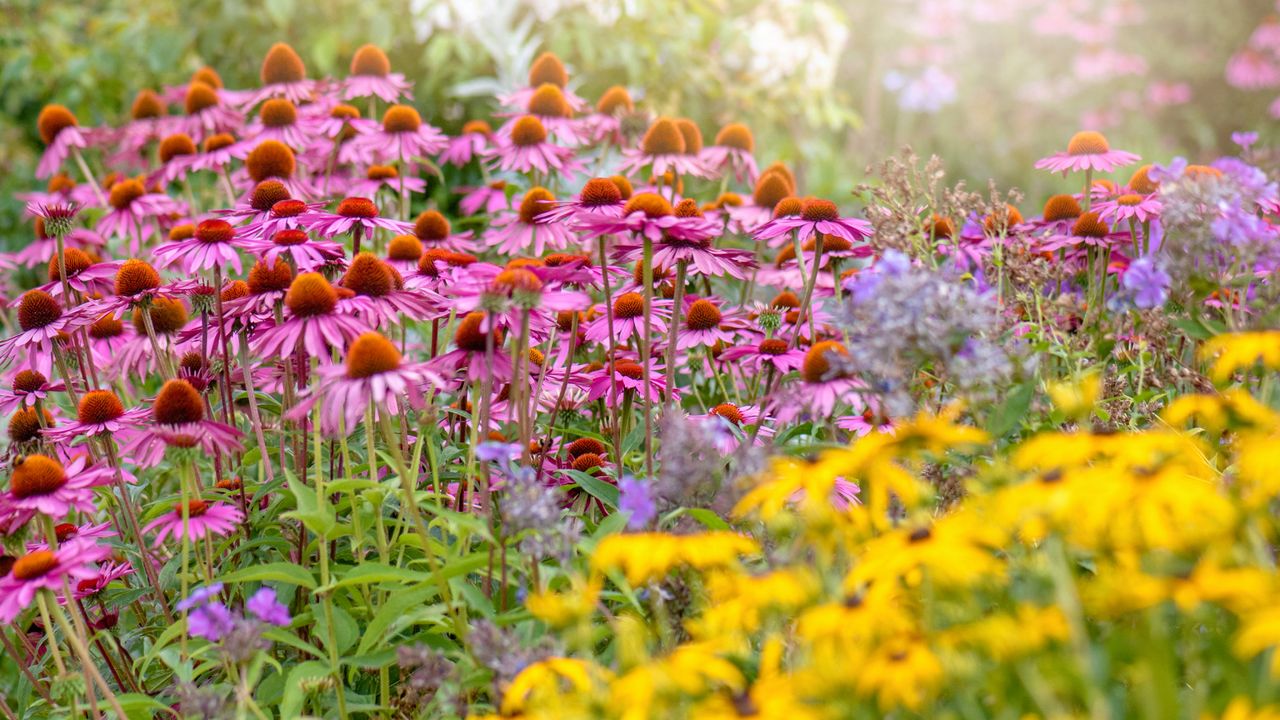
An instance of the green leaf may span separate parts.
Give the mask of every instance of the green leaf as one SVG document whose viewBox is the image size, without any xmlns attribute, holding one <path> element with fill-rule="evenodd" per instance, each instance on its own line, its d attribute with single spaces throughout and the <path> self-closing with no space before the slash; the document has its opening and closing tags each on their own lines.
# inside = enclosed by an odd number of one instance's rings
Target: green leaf
<svg viewBox="0 0 1280 720">
<path fill-rule="evenodd" d="M 169 712 L 168 706 L 149 696 L 138 693 L 128 693 L 115 696 L 117 700 L 129 719 L 150 720 L 155 717 L 157 712 Z"/>
<path fill-rule="evenodd" d="M 567 472 L 574 481 L 576 485 L 612 509 L 616 509 L 618 505 L 619 491 L 617 487 L 599 478 L 577 470 L 568 470 Z"/>
<path fill-rule="evenodd" d="M 328 676 L 330 672 L 327 664 L 316 661 L 306 661 L 292 668 L 289 673 L 280 707 L 280 716 L 284 718 L 292 718 L 299 717 L 305 700 L 307 691 L 303 689 L 303 683 L 307 681 L 314 681 Z"/>
<path fill-rule="evenodd" d="M 340 579 L 333 581 L 328 585 L 316 589 L 320 592 L 326 592 L 354 585 L 366 585 L 387 582 L 401 582 L 413 584 L 424 582 L 431 579 L 431 574 L 376 562 L 365 561 L 344 574 Z"/>
<path fill-rule="evenodd" d="M 367 625 L 356 651 L 357 655 L 364 655 L 375 649 L 381 649 L 385 631 L 412 607 L 421 604 L 436 593 L 436 587 L 432 584 L 391 594 Z"/>
<path fill-rule="evenodd" d="M 686 510 L 687 514 L 695 519 L 705 527 L 712 530 L 726 530 L 730 528 L 729 524 L 722 518 L 714 512 L 705 508 L 693 508 Z"/>
<path fill-rule="evenodd" d="M 1015 387 L 1009 392 L 1004 401 L 995 411 L 988 420 L 987 427 L 988 432 L 995 438 L 1003 437 L 1018 426 L 1027 413 L 1034 395 L 1035 389 L 1034 384 L 1029 381 Z"/>
<path fill-rule="evenodd" d="M 346 610 L 334 604 L 331 609 L 333 617 L 333 637 L 337 652 L 342 653 L 354 645 L 360 635 L 359 625 Z M 313 603 L 312 611 L 316 626 L 316 634 L 328 645 L 330 637 L 330 630 L 327 615 L 321 603 Z"/>
<path fill-rule="evenodd" d="M 250 582 L 281 582 L 314 590 L 316 589 L 316 581 L 310 572 L 298 565 L 287 562 L 279 562 L 243 568 L 223 575 L 220 580 L 225 583 Z"/>
<path fill-rule="evenodd" d="M 288 482 L 288 489 L 295 499 L 297 509 L 290 512 L 283 513 L 281 517 L 295 519 L 301 521 L 307 529 L 327 540 L 337 524 L 335 518 L 333 510 L 329 507 L 327 502 L 322 502 L 317 496 L 314 489 L 306 484 L 304 480 L 290 478 Z"/>
</svg>

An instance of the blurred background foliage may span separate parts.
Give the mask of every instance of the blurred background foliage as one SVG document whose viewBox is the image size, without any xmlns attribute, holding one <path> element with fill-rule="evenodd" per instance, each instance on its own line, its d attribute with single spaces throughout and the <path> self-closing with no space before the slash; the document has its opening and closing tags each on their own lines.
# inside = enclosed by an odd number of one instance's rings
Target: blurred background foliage
<svg viewBox="0 0 1280 720">
<path fill-rule="evenodd" d="M 69 105 L 84 125 L 120 122 L 138 89 L 181 83 L 205 63 L 218 70 L 230 88 L 257 86 L 260 60 L 273 41 L 288 41 L 302 54 L 311 75 L 344 74 L 354 49 L 368 41 L 386 48 L 394 68 L 416 83 L 416 105 L 439 126 L 455 131 L 469 117 L 488 117 L 493 92 L 522 85 L 529 62 L 540 50 L 553 50 L 567 62 L 576 92 L 593 100 L 609 85 L 624 84 L 648 111 L 692 117 L 710 139 L 723 122 L 742 119 L 755 129 L 759 159 L 792 162 L 808 192 L 844 200 L 867 168 L 909 142 L 919 154 L 944 156 L 952 175 L 981 188 L 992 177 L 1003 187 L 1020 186 L 1033 202 L 1060 188 L 1056 178 L 1031 170 L 1033 161 L 1058 149 L 1081 126 L 1105 130 L 1115 146 L 1161 161 L 1176 153 L 1204 159 L 1227 149 L 1232 130 L 1268 130 L 1267 96 L 1232 88 L 1224 80 L 1224 65 L 1274 5 L 1263 0 L 553 0 L 0 0 L 0 204 L 0 237 L 9 248 L 23 242 L 30 232 L 11 193 L 38 186 L 32 173 L 40 148 L 34 120 L 44 103 Z"/>
</svg>

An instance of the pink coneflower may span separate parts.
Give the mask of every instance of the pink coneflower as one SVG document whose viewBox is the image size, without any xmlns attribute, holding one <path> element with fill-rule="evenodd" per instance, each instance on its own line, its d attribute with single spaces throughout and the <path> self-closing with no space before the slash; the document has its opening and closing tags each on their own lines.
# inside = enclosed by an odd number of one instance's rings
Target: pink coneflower
<svg viewBox="0 0 1280 720">
<path fill-rule="evenodd" d="M 535 187 L 526 192 L 516 212 L 504 213 L 494 220 L 485 235 L 485 243 L 506 255 L 529 254 L 540 256 L 549 248 L 553 250 L 563 250 L 576 240 L 573 234 L 566 226 L 558 224 L 537 224 L 537 217 L 550 207 L 555 199 L 551 192 L 542 187 Z"/>
<path fill-rule="evenodd" d="M 1066 152 L 1060 152 L 1036 162 L 1034 168 L 1060 172 L 1065 176 L 1068 172 L 1090 170 L 1109 173 L 1117 168 L 1138 162 L 1139 156 L 1133 153 L 1111 149 L 1106 137 L 1095 131 L 1081 131 L 1071 137 Z"/>
<path fill-rule="evenodd" d="M 56 258 L 57 248 L 57 240 L 46 232 L 44 218 L 36 217 L 35 239 L 20 250 L 8 256 L 0 256 L 0 269 L 8 269 L 14 266 L 30 268 L 46 264 L 52 259 Z M 77 248 L 93 254 L 99 254 L 106 243 L 105 239 L 96 232 L 82 228 L 75 228 L 62 240 L 65 248 Z"/>
<path fill-rule="evenodd" d="M 742 233 L 753 233 L 772 220 L 786 216 L 799 215 L 804 202 L 795 196 L 795 188 L 789 173 L 771 168 L 761 173 L 756 182 L 749 202 L 729 206 L 724 208 L 731 220 Z M 791 241 L 788 236 L 778 236 L 767 243 L 773 248 Z"/>
<path fill-rule="evenodd" d="M 152 403 L 152 425 L 140 428 L 137 436 L 127 442 L 123 448 L 124 455 L 133 457 L 139 467 L 151 467 L 159 463 L 167 447 L 197 448 L 210 455 L 233 453 L 240 448 L 241 431 L 229 425 L 206 419 L 206 401 L 190 382 L 182 379 L 167 380 Z"/>
<path fill-rule="evenodd" d="M 660 118 L 651 125 L 644 137 L 639 148 L 626 150 L 622 153 L 624 158 L 619 167 L 624 174 L 631 175 L 638 173 L 645 167 L 651 167 L 653 175 L 662 176 L 670 171 L 679 176 L 713 177 L 714 173 L 695 155 L 688 154 L 684 135 L 674 120 L 667 118 Z"/>
<path fill-rule="evenodd" d="M 187 213 L 186 203 L 171 199 L 167 194 L 148 191 L 139 179 L 127 178 L 117 182 L 110 188 L 108 201 L 109 209 L 97 221 L 96 230 L 106 238 L 119 237 L 130 241 L 130 252 L 138 253 L 146 239 L 168 223 L 171 217 Z"/>
<path fill-rule="evenodd" d="M 699 347 L 712 347 L 720 343 L 727 345 L 734 343 L 736 334 L 731 328 L 731 321 L 726 319 L 719 306 L 709 299 L 703 298 L 691 299 L 684 311 L 683 327 L 677 337 L 677 348 L 684 349 Z"/>
<path fill-rule="evenodd" d="M 313 357 L 328 358 L 332 347 L 342 347 L 359 335 L 369 330 L 368 324 L 357 317 L 337 312 L 338 294 L 331 284 L 318 272 L 301 273 L 294 279 L 284 300 L 287 312 L 283 324 L 275 324 L 260 330 L 253 346 L 255 352 L 264 357 L 292 355 L 299 346 Z"/>
<path fill-rule="evenodd" d="M 590 239 L 606 235 L 632 234 L 654 240 L 670 239 L 697 242 L 708 240 L 718 232 L 717 228 L 703 217 L 678 217 L 671 205 L 665 198 L 653 193 L 642 192 L 632 196 L 625 204 L 619 217 L 597 214 L 579 216 L 576 226 Z"/>
<path fill-rule="evenodd" d="M 395 234 L 406 234 L 412 231 L 412 224 L 380 216 L 377 205 L 370 199 L 362 197 L 348 197 L 339 202 L 335 213 L 317 212 L 307 229 L 323 237 L 332 237 L 349 232 L 362 231 L 365 236 L 372 236 L 379 228 L 387 230 Z"/>
<path fill-rule="evenodd" d="M 26 369 L 17 371 L 13 376 L 10 390 L 0 390 L 0 414 L 8 415 L 21 408 L 33 407 L 37 404 L 46 403 L 49 392 L 60 392 L 66 389 L 65 383 L 61 381 L 51 383 L 45 375 L 35 370 Z"/>
<path fill-rule="evenodd" d="M 80 580 L 72 588 L 74 596 L 81 599 L 93 596 L 105 590 L 110 583 L 133 574 L 134 570 L 128 563 L 109 562 L 102 564 L 90 578 Z M 102 629 L 96 626 L 95 629 Z"/>
<path fill-rule="evenodd" d="M 449 305 L 461 312 L 490 308 L 500 302 L 501 311 L 487 313 L 480 329 L 487 332 L 492 323 L 518 332 L 523 314 L 530 312 L 530 333 L 538 338 L 555 323 L 555 313 L 585 309 L 590 303 L 590 298 L 585 294 L 546 284 L 531 268 L 517 267 L 501 270 L 479 283 L 457 284 L 447 289 L 456 299 Z"/>
<path fill-rule="evenodd" d="M 389 59 L 382 49 L 372 44 L 366 44 L 358 48 L 351 61 L 349 77 L 343 83 L 342 97 L 347 100 L 375 96 L 387 103 L 393 103 L 402 98 L 412 100 L 411 83 L 407 82 L 403 74 L 392 73 Z"/>
<path fill-rule="evenodd" d="M 64 106 L 54 104 L 43 107 L 37 119 L 37 125 L 40 136 L 46 147 L 37 166 L 36 176 L 40 179 L 50 178 L 58 171 L 69 155 L 87 146 L 91 131 L 80 127 L 74 114 Z"/>
<path fill-rule="evenodd" d="M 621 116 L 634 112 L 634 104 L 630 94 L 626 88 L 621 86 L 612 86 L 601 95 L 593 112 L 583 118 L 582 125 L 593 141 L 606 143 L 620 147 L 625 141 L 621 131 Z"/>
<path fill-rule="evenodd" d="M 316 189 L 303 177 L 298 177 L 296 173 L 298 166 L 296 155 L 288 145 L 275 140 L 265 140 L 252 148 L 245 158 L 244 168 L 233 176 L 235 182 L 243 186 L 251 182 L 255 189 L 265 181 L 272 180 L 278 181 L 288 193 L 285 197 L 306 199 L 318 195 Z"/>
<path fill-rule="evenodd" d="M 824 341 L 813 344 L 806 353 L 801 369 L 801 381 L 781 397 L 778 416 L 783 420 L 790 420 L 805 412 L 813 417 L 824 419 L 830 416 L 838 405 L 859 399 L 855 392 L 858 386 L 857 381 L 846 376 L 835 367 L 833 361 L 840 356 L 848 356 L 848 351 L 841 343 L 834 341 Z"/>
<path fill-rule="evenodd" d="M 455 349 L 436 358 L 429 363 L 430 367 L 442 373 L 448 379 L 452 379 L 465 369 L 465 379 L 469 382 L 477 382 L 487 377 L 495 382 L 508 381 L 512 374 L 512 359 L 502 349 L 504 335 L 501 327 L 493 327 L 487 330 L 483 329 L 487 322 L 486 313 L 477 311 L 466 314 L 459 323 L 454 334 Z M 488 362 L 488 347 L 491 342 L 493 348 L 491 368 Z"/>
<path fill-rule="evenodd" d="M 720 361 L 739 363 L 757 373 L 771 368 L 778 374 L 782 375 L 801 368 L 804 361 L 805 351 L 794 348 L 785 340 L 778 338 L 766 338 L 756 344 L 731 347 L 724 350 L 719 357 Z"/>
<path fill-rule="evenodd" d="M 803 203 L 800 214 L 777 217 L 755 231 L 754 235 L 755 239 L 766 240 L 788 235 L 793 231 L 798 232 L 798 239 L 802 242 L 819 233 L 840 237 L 851 243 L 857 243 L 870 237 L 874 231 L 869 223 L 861 219 L 841 217 L 838 209 L 833 202 L 821 199 L 810 199 Z"/>
<path fill-rule="evenodd" d="M 115 275 L 114 294 L 89 301 L 75 309 L 86 324 L 96 321 L 105 314 L 117 317 L 127 308 L 161 299 L 172 299 L 184 297 L 198 284 L 195 280 L 176 281 L 166 285 L 162 283 L 159 273 L 147 262 L 132 258 L 120 264 Z"/>
<path fill-rule="evenodd" d="M 346 363 L 320 366 L 317 371 L 318 381 L 301 401 L 296 412 L 300 420 L 317 401 L 321 404 L 321 427 L 325 433 L 351 432 L 362 422 L 368 408 L 373 407 L 380 414 L 395 416 L 401 412 L 402 403 L 415 410 L 423 407 L 425 400 L 424 392 L 429 388 L 442 389 L 445 381 L 424 363 L 404 362 L 400 352 L 380 333 L 368 332 L 357 337 L 347 350 Z"/>
<path fill-rule="evenodd" d="M 511 201 L 506 194 L 506 181 L 498 180 L 485 185 L 472 188 L 460 187 L 456 190 L 464 195 L 458 206 L 463 214 L 468 216 L 480 213 L 492 214 L 511 208 Z"/>
<path fill-rule="evenodd" d="M 145 407 L 137 407 L 126 410 L 116 394 L 109 390 L 93 390 L 80 397 L 76 420 L 46 431 L 44 435 L 55 442 L 66 443 L 82 437 L 89 438 L 100 435 L 127 435 L 130 430 L 140 427 L 149 419 L 149 413 Z"/>
<path fill-rule="evenodd" d="M 237 247 L 237 231 L 230 223 L 221 219 L 209 219 L 200 222 L 195 228 L 191 237 L 161 244 L 154 249 L 153 254 L 166 266 L 180 262 L 184 273 L 191 275 L 207 270 L 220 270 L 225 267 L 230 267 L 238 273 L 242 272 L 242 266 Z"/>
<path fill-rule="evenodd" d="M 147 177 L 145 183 L 164 187 L 175 181 L 185 179 L 198 157 L 198 148 L 190 136 L 184 133 L 175 133 L 164 137 L 160 142 L 157 149 L 157 158 L 162 166 Z"/>
<path fill-rule="evenodd" d="M 871 433 L 892 434 L 895 430 L 895 426 L 892 420 L 869 407 L 860 414 L 845 416 L 836 419 L 835 423 L 838 428 L 851 432 L 857 437 L 863 437 Z"/>
<path fill-rule="evenodd" d="M 1245 90 L 1256 90 L 1272 88 L 1280 86 L 1280 64 L 1278 64 L 1274 53 L 1264 53 L 1252 48 L 1244 48 L 1233 54 L 1226 65 L 1225 76 L 1228 83 L 1234 87 Z"/>
<path fill-rule="evenodd" d="M 406 105 L 393 105 L 384 112 L 381 128 L 355 138 L 350 144 L 352 151 L 358 152 L 367 165 L 370 160 L 388 161 L 395 160 L 408 165 L 434 156 L 447 147 L 447 138 L 440 130 L 424 122 L 416 109 Z"/>
<path fill-rule="evenodd" d="M 317 131 L 320 136 L 342 145 L 360 136 L 376 131 L 379 127 L 378 120 L 362 117 L 359 109 L 349 104 L 337 104 L 330 109 L 328 116 L 318 122 Z M 323 145 L 317 143 L 317 149 L 327 155 L 333 151 L 333 146 L 330 142 Z M 340 159 L 347 161 L 347 156 L 340 155 Z"/>
<path fill-rule="evenodd" d="M 229 133 L 240 128 L 243 124 L 243 115 L 232 107 L 225 91 L 200 81 L 194 81 L 187 86 L 183 103 L 186 115 L 175 121 L 174 131 L 185 133 L 193 138 L 205 138 L 218 134 Z"/>
<path fill-rule="evenodd" d="M 358 317 L 372 327 L 390 326 L 394 327 L 402 324 L 405 319 L 424 320 L 435 315 L 443 301 L 437 294 L 424 289 L 406 290 L 398 272 L 371 253 L 361 252 L 354 257 L 340 284 L 342 288 L 353 293 L 352 297 L 339 299 L 338 311 Z"/>
<path fill-rule="evenodd" d="M 737 451 L 745 437 L 745 429 L 751 426 L 761 424 L 755 432 L 755 445 L 760 446 L 764 445 L 766 440 L 774 435 L 774 430 L 762 423 L 763 417 L 758 407 L 751 405 L 737 405 L 725 402 L 710 408 L 706 414 L 696 414 L 687 416 L 692 420 L 708 424 L 713 431 L 713 441 L 717 449 L 723 456 Z"/>
<path fill-rule="evenodd" d="M 608 178 L 592 178 L 585 183 L 578 197 L 572 200 L 558 201 L 547 204 L 549 209 L 536 217 L 536 222 L 540 224 L 563 222 L 568 221 L 572 226 L 572 221 L 580 215 L 596 214 L 616 218 L 621 216 L 626 206 L 621 190 L 613 180 Z"/>
<path fill-rule="evenodd" d="M 726 125 L 718 132 L 712 145 L 703 149 L 699 156 L 702 163 L 710 170 L 717 174 L 721 174 L 730 169 L 738 182 L 755 183 L 759 175 L 758 166 L 753 156 L 754 146 L 754 139 L 749 127 L 740 123 L 731 123 Z"/>
<path fill-rule="evenodd" d="M 260 72 L 261 88 L 248 94 L 243 103 L 243 107 L 250 108 L 267 99 L 279 97 L 285 98 L 297 104 L 312 100 L 316 82 L 306 79 L 306 68 L 302 60 L 292 47 L 284 43 L 275 43 L 269 50 L 263 61 Z"/>
<path fill-rule="evenodd" d="M 110 523 L 90 524 L 79 526 L 72 523 L 60 523 L 55 525 L 54 534 L 58 545 L 75 539 L 82 540 L 102 540 L 117 536 Z M 49 544 L 46 537 L 34 538 L 26 544 L 27 551 L 31 552 L 42 549 L 49 549 Z"/>
<path fill-rule="evenodd" d="M 114 471 L 106 467 L 90 467 L 86 456 L 78 455 L 65 466 L 51 457 L 39 454 L 18 457 L 14 462 L 8 494 L 0 496 L 0 502 L 6 508 L 25 513 L 39 513 L 57 520 L 64 518 L 74 510 L 84 513 L 93 513 L 95 509 L 93 488 L 108 484 L 114 476 Z"/>
<path fill-rule="evenodd" d="M 247 238 L 272 239 L 282 231 L 306 231 L 325 218 L 324 203 L 308 203 L 293 198 L 289 198 L 272 203 L 267 212 L 248 224 L 242 231 Z"/>
<path fill-rule="evenodd" d="M 440 153 L 439 158 L 441 162 L 461 167 L 467 165 L 473 158 L 482 156 L 490 149 L 493 136 L 492 129 L 488 123 L 480 120 L 471 120 L 464 124 L 459 135 L 449 139 L 447 147 Z"/>
<path fill-rule="evenodd" d="M 626 292 L 613 299 L 613 322 L 614 340 L 619 345 L 625 344 L 633 337 L 638 337 L 644 332 L 645 324 L 642 295 L 637 292 Z M 609 342 L 609 327 L 606 314 L 601 310 L 595 319 L 589 322 L 585 327 L 584 338 L 590 342 L 603 344 Z M 670 322 L 673 304 L 671 300 L 656 298 L 651 301 L 651 325 Z"/>
<path fill-rule="evenodd" d="M 54 344 L 63 333 L 67 333 L 87 323 L 83 317 L 74 312 L 65 312 L 59 302 L 51 295 L 40 290 L 31 290 L 24 294 L 18 304 L 17 318 L 21 332 L 0 342 L 0 362 L 6 363 L 12 360 L 16 353 L 22 353 L 27 367 L 46 375 L 50 374 Z"/>
<path fill-rule="evenodd" d="M 508 135 L 501 135 L 496 140 L 495 146 L 487 151 L 484 156 L 493 161 L 491 168 L 507 172 L 529 173 L 535 171 L 545 175 L 554 172 L 568 177 L 582 170 L 582 166 L 575 158 L 575 152 L 572 148 L 556 145 L 548 141 L 548 131 L 536 116 L 525 115 L 512 122 Z"/>
<path fill-rule="evenodd" d="M 530 98 L 542 84 L 552 83 L 563 91 L 566 100 L 575 112 L 581 112 L 590 107 L 586 100 L 578 96 L 567 88 L 568 74 L 562 62 L 554 53 L 544 52 L 531 64 L 528 77 L 528 86 L 497 98 L 501 106 L 520 109 L 527 106 Z"/>
<path fill-rule="evenodd" d="M 1114 232 L 1110 224 L 1100 218 L 1099 213 L 1091 211 L 1083 214 L 1074 222 L 1069 232 L 1050 236 L 1042 241 L 1040 251 L 1053 251 L 1084 246 L 1089 247 L 1103 247 L 1115 244 L 1128 238 L 1128 234 Z"/>
<path fill-rule="evenodd" d="M 93 565 L 111 556 L 112 551 L 109 546 L 99 545 L 91 539 L 81 540 L 74 539 L 58 547 L 58 551 L 40 550 L 29 553 L 17 559 L 7 575 L 0 577 L 0 622 L 11 623 L 31 604 L 40 590 L 48 590 L 57 595 L 66 582 L 92 579 L 100 571 Z"/>
<path fill-rule="evenodd" d="M 292 199 L 289 190 L 283 182 L 277 179 L 266 179 L 256 183 L 250 192 L 236 200 L 232 208 L 215 210 L 214 214 L 238 225 L 247 220 L 248 226 L 240 232 L 247 237 L 258 234 L 258 227 L 269 217 L 276 203 Z M 324 206 L 320 203 L 308 204 L 299 200 L 299 214 L 305 210 Z"/>
<path fill-rule="evenodd" d="M 419 177 L 407 176 L 402 176 L 394 166 L 382 165 L 373 165 L 368 168 L 365 178 L 355 181 L 347 188 L 347 192 L 354 195 L 365 197 L 375 197 L 379 191 L 385 189 L 391 191 L 394 195 L 399 196 L 403 193 L 424 193 L 427 184 L 425 180 Z"/>
<path fill-rule="evenodd" d="M 301 272 L 315 271 L 339 261 L 345 257 L 345 251 L 342 245 L 331 240 L 310 238 L 305 231 L 297 229 L 280 229 L 271 234 L 245 240 L 241 244 L 246 251 L 260 258 L 270 266 L 274 266 L 279 259 L 286 258 Z"/>
<path fill-rule="evenodd" d="M 1129 220 L 1135 220 L 1143 223 L 1159 217 L 1163 206 L 1157 195 L 1123 194 L 1096 204 L 1092 208 L 1104 222 L 1119 222 Z"/>
<path fill-rule="evenodd" d="M 451 224 L 447 218 L 437 210 L 425 210 L 414 221 L 413 234 L 420 242 L 424 250 L 441 248 L 459 252 L 466 252 L 472 250 L 474 232 L 468 230 L 460 233 L 453 233 Z"/>
<path fill-rule="evenodd" d="M 667 392 L 667 388 L 664 369 L 651 360 L 649 370 L 649 382 L 647 388 L 644 383 L 644 367 L 639 363 L 629 360 L 618 360 L 613 363 L 614 369 L 612 382 L 608 365 L 590 375 L 586 401 L 591 402 L 603 397 L 621 396 L 627 391 L 632 391 L 650 403 L 661 403 Z M 672 396 L 678 398 L 681 394 L 678 389 L 673 389 Z"/>
<path fill-rule="evenodd" d="M 544 83 L 531 94 L 523 113 L 538 119 L 549 135 L 565 146 L 576 147 L 588 141 L 588 136 L 584 133 L 580 122 L 573 119 L 574 112 L 568 103 L 561 88 L 551 83 Z M 509 136 L 520 114 L 518 112 L 517 118 L 509 121 L 498 130 L 498 136 Z"/>
<path fill-rule="evenodd" d="M 144 534 L 158 531 L 153 542 L 153 546 L 160 547 L 167 538 L 179 539 L 184 538 L 194 542 L 202 539 L 209 535 L 217 537 L 229 535 L 243 519 L 243 514 L 233 505 L 220 502 L 209 502 L 198 499 L 187 501 L 185 506 L 180 502 L 171 510 L 152 521 L 141 529 Z"/>
<path fill-rule="evenodd" d="M 241 153 L 246 155 L 254 147 L 267 140 L 274 140 L 282 143 L 297 151 L 305 150 L 312 145 L 319 136 L 319 120 L 314 117 L 299 114 L 297 106 L 286 98 L 270 98 L 262 104 L 255 119 L 244 129 L 245 140 L 240 147 Z"/>
</svg>

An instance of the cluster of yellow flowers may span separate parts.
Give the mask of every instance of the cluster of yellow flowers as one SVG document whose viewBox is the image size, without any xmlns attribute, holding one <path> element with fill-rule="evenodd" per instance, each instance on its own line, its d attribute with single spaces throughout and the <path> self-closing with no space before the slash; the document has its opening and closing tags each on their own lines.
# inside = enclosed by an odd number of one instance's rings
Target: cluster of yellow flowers
<svg viewBox="0 0 1280 720">
<path fill-rule="evenodd" d="M 565 654 L 527 667 L 505 690 L 498 718 L 690 718 L 1030 717 L 1278 718 L 1272 681 L 1280 676 L 1280 576 L 1274 567 L 1280 473 L 1280 416 L 1237 385 L 1217 393 L 1182 397 L 1165 408 L 1158 426 L 1136 432 L 1047 432 L 995 453 L 983 432 L 960 424 L 959 408 L 917 417 L 890 434 L 874 434 L 808 459 L 779 457 L 733 510 L 734 529 L 685 535 L 649 533 L 608 536 L 596 546 L 588 570 L 527 602 L 529 611 L 566 639 Z M 1251 367 L 1280 368 L 1280 332 L 1214 338 L 1203 351 L 1217 381 L 1267 385 Z M 946 512 L 937 509 L 932 486 L 922 479 L 926 462 L 973 469 L 964 501 Z M 859 484 L 863 503 L 841 508 L 831 500 L 838 477 Z M 1058 396 L 1089 397 L 1088 380 L 1083 390 Z"/>
</svg>

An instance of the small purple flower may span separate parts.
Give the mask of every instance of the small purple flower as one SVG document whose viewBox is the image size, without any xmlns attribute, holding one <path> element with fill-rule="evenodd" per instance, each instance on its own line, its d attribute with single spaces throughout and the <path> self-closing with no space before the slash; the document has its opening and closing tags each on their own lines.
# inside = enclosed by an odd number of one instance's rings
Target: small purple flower
<svg viewBox="0 0 1280 720">
<path fill-rule="evenodd" d="M 246 603 L 247 610 L 263 622 L 279 626 L 288 626 L 292 620 L 287 607 L 278 601 L 274 590 L 263 586 Z"/>
<path fill-rule="evenodd" d="M 223 583 L 215 583 L 193 590 L 188 598 L 178 603 L 177 610 L 188 610 L 197 606 L 204 604 L 221 593 L 223 587 Z"/>
<path fill-rule="evenodd" d="M 1170 275 L 1162 269 L 1149 257 L 1142 257 L 1131 263 L 1121 280 L 1123 290 L 1132 297 L 1133 304 L 1140 309 L 1148 309 L 1162 306 L 1167 299 L 1171 281 Z"/>
<path fill-rule="evenodd" d="M 212 642 L 216 642 L 233 630 L 235 626 L 235 619 L 230 610 L 220 602 L 212 602 L 201 606 L 190 613 L 188 617 L 188 630 L 191 636 L 203 638 Z"/>
<path fill-rule="evenodd" d="M 619 511 L 630 513 L 627 524 L 629 529 L 638 530 L 648 525 L 656 515 L 656 507 L 648 484 L 630 476 L 624 476 L 618 483 L 619 493 Z"/>
<path fill-rule="evenodd" d="M 1221 242 L 1236 246 L 1244 246 L 1270 237 L 1270 229 L 1266 222 L 1252 212 L 1245 210 L 1238 198 L 1229 203 L 1224 202 L 1219 205 L 1220 216 L 1212 222 L 1211 227 L 1214 237 Z"/>
<path fill-rule="evenodd" d="M 1180 156 L 1175 158 L 1166 165 L 1154 164 L 1148 173 L 1149 179 L 1157 183 L 1174 182 L 1181 179 L 1188 164 L 1186 158 Z"/>
<path fill-rule="evenodd" d="M 1231 136 L 1232 141 L 1241 147 L 1241 149 L 1247 151 L 1258 139 L 1260 135 L 1256 132 L 1233 132 Z"/>
</svg>

